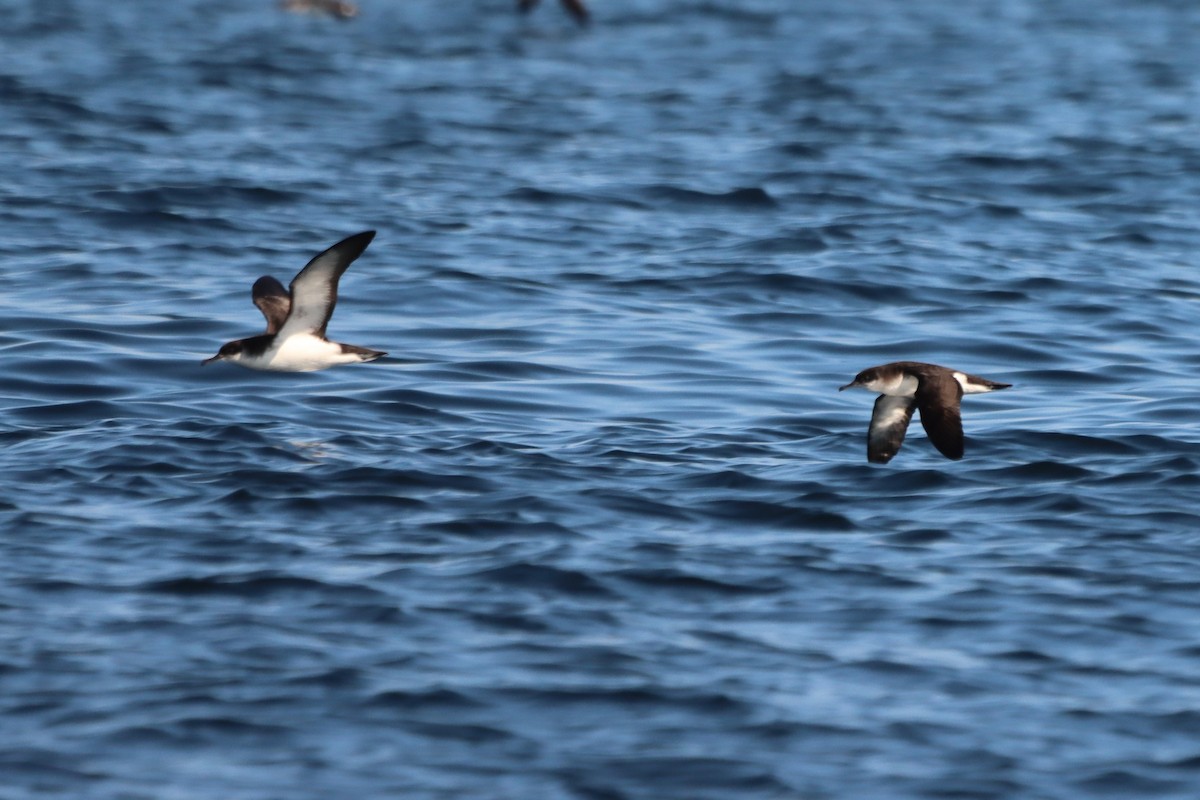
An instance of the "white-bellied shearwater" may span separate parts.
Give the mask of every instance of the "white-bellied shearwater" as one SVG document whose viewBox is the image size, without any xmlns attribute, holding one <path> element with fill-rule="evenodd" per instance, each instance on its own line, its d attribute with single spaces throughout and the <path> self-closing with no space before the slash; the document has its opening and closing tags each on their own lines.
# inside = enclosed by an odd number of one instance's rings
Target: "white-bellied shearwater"
<svg viewBox="0 0 1200 800">
<path fill-rule="evenodd" d="M 561 0 L 563 6 L 574 18 L 581 25 L 587 24 L 590 18 L 588 11 L 581 0 Z M 527 12 L 533 9 L 541 0 L 518 0 L 518 7 L 523 12 Z"/>
<path fill-rule="evenodd" d="M 935 447 L 947 458 L 956 460 L 963 457 L 964 441 L 959 403 L 964 394 L 982 393 L 1008 388 L 1012 384 L 1001 383 L 933 364 L 902 361 L 869 368 L 859 373 L 852 382 L 838 389 L 859 388 L 881 393 L 875 403 L 868 433 L 868 462 L 887 463 L 896 455 L 903 441 L 914 410 L 919 410 L 922 424 Z"/>
<path fill-rule="evenodd" d="M 222 359 L 252 369 L 296 372 L 320 370 L 336 365 L 372 361 L 387 354 L 380 351 L 330 341 L 325 338 L 326 328 L 336 305 L 338 281 L 352 262 L 362 254 L 375 235 L 375 231 L 366 231 L 346 238 L 314 257 L 292 280 L 289 293 L 274 277 L 264 276 L 255 281 L 252 292 L 253 301 L 266 318 L 267 326 L 264 334 L 226 343 L 215 356 L 204 360 L 202 365 Z"/>
</svg>

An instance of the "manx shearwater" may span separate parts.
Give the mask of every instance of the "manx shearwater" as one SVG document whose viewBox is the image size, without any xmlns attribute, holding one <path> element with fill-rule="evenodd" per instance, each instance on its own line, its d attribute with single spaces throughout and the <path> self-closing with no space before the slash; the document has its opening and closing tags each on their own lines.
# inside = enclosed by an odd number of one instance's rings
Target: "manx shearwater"
<svg viewBox="0 0 1200 800">
<path fill-rule="evenodd" d="M 900 448 L 915 409 L 919 411 L 922 424 L 934 446 L 947 458 L 957 460 L 964 455 L 964 441 L 959 402 L 964 394 L 982 393 L 1009 388 L 1011 384 L 1001 383 L 937 365 L 919 362 L 899 361 L 869 368 L 859 373 L 852 382 L 838 389 L 859 388 L 881 393 L 875 402 L 868 434 L 868 462 L 886 463 L 894 457 Z"/>
<path fill-rule="evenodd" d="M 333 342 L 325 337 L 327 326 L 336 305 L 338 281 L 352 262 L 362 254 L 375 235 L 375 231 L 366 231 L 346 238 L 314 257 L 292 280 L 289 292 L 272 276 L 263 276 L 255 282 L 252 292 L 253 301 L 266 318 L 267 327 L 263 334 L 226 343 L 215 356 L 204 360 L 202 364 L 223 360 L 251 369 L 300 372 L 324 369 L 335 365 L 374 361 L 387 353 L 357 346 Z"/>
</svg>

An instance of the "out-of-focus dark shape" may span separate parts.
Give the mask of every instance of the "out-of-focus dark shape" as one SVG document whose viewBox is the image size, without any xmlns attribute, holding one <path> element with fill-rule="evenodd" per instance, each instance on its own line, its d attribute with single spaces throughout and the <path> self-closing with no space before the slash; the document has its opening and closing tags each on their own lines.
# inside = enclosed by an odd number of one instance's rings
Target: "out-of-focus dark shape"
<svg viewBox="0 0 1200 800">
<path fill-rule="evenodd" d="M 344 0 L 281 0 L 279 4 L 282 9 L 296 13 L 321 14 L 327 14 L 339 19 L 349 19 L 358 15 L 359 9 L 355 3 Z"/>
<path fill-rule="evenodd" d="M 591 18 L 587 9 L 583 4 L 582 0 L 561 0 L 563 6 L 574 18 L 579 24 L 583 25 L 588 23 Z M 538 4 L 540 0 L 518 0 L 518 7 L 523 12 L 527 12 L 534 8 Z"/>
</svg>

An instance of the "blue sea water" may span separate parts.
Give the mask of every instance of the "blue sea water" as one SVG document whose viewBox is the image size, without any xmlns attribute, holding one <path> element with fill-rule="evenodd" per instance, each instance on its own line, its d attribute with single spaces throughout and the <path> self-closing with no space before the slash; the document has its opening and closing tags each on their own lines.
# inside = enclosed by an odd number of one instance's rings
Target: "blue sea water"
<svg viewBox="0 0 1200 800">
<path fill-rule="evenodd" d="M 0 796 L 167 800 L 377 797 L 621 800 L 804 798 L 1194 798 L 1200 795 L 1200 272 L 1200 8 L 1191 2 L 1100 0 L 812 0 L 592 0 L 593 25 L 581 29 L 551 0 L 524 18 L 505 0 L 364 0 L 354 21 L 285 15 L 267 0 L 8 1 L 0 48 Z M 309 374 L 266 374 L 199 362 L 226 341 L 262 330 L 248 290 L 261 273 L 287 280 L 318 250 L 368 227 L 379 236 L 344 277 L 331 337 L 392 353 L 385 361 Z M 867 365 L 925 359 L 1016 385 L 1010 391 L 965 399 L 966 459 L 943 460 L 916 424 L 892 464 L 865 462 L 870 395 L 835 391 Z"/>
</svg>

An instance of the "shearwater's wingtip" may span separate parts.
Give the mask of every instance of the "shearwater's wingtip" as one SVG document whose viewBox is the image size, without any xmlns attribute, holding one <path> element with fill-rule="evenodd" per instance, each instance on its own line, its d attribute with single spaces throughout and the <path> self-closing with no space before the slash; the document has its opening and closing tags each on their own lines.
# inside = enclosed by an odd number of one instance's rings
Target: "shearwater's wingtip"
<svg viewBox="0 0 1200 800">
<path fill-rule="evenodd" d="M 376 235 L 376 230 L 367 230 L 353 234 L 346 237 L 334 247 L 351 242 L 360 243 L 363 249 L 372 242 Z"/>
</svg>

